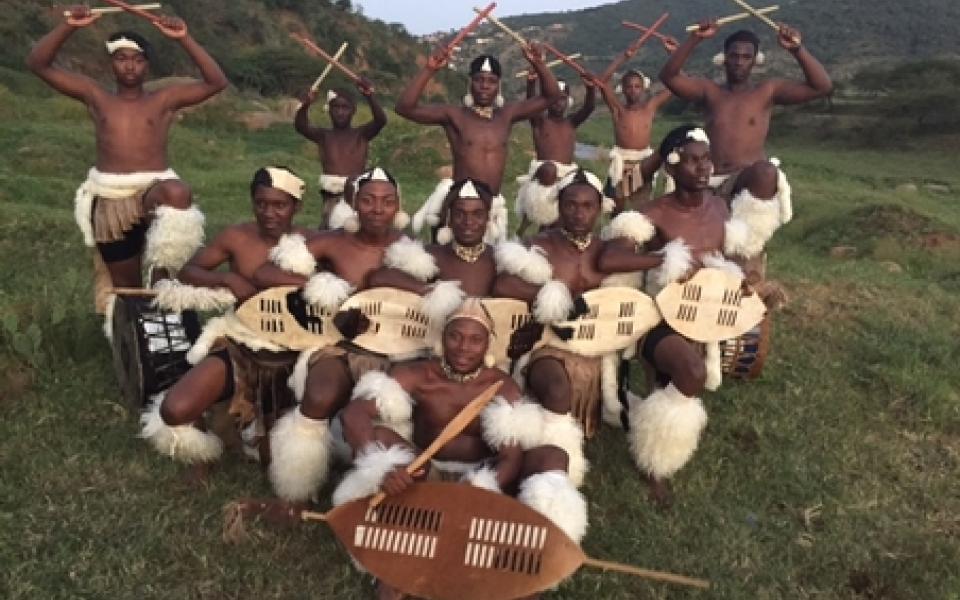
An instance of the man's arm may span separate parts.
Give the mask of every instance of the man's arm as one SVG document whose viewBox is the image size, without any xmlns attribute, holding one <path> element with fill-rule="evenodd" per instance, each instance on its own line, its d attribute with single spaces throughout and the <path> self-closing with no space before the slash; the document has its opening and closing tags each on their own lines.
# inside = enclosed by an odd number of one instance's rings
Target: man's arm
<svg viewBox="0 0 960 600">
<path fill-rule="evenodd" d="M 701 22 L 698 29 L 692 32 L 688 38 L 674 51 L 659 73 L 660 80 L 675 94 L 679 97 L 689 101 L 703 101 L 711 84 L 706 78 L 690 77 L 681 71 L 696 46 L 705 39 L 711 38 L 716 34 L 718 27 L 715 22 Z"/>
<path fill-rule="evenodd" d="M 541 95 L 527 99 L 513 105 L 513 111 L 510 117 L 512 122 L 528 119 L 543 112 L 553 102 L 561 96 L 559 85 L 551 70 L 547 67 L 543 59 L 540 48 L 535 44 L 530 44 L 523 48 L 524 55 L 537 75 L 540 85 Z"/>
<path fill-rule="evenodd" d="M 794 55 L 804 74 L 805 82 L 778 80 L 773 95 L 774 103 L 784 105 L 803 103 L 826 96 L 831 92 L 833 88 L 831 79 L 823 66 L 801 43 L 801 37 L 799 32 L 785 25 L 781 25 L 778 36 L 778 41 L 783 48 Z"/>
<path fill-rule="evenodd" d="M 517 276 L 509 274 L 499 274 L 495 280 L 493 290 L 493 297 L 499 297 L 514 298 L 532 304 L 536 298 L 539 291 L 540 287 L 524 280 Z"/>
<path fill-rule="evenodd" d="M 70 16 L 37 42 L 26 58 L 26 64 L 29 69 L 49 85 L 62 94 L 87 103 L 100 88 L 92 79 L 53 66 L 57 53 L 68 38 L 78 29 L 89 25 L 98 19 L 99 15 L 92 14 L 87 6 L 74 6 L 69 9 Z"/>
<path fill-rule="evenodd" d="M 400 270 L 386 267 L 381 267 L 369 275 L 369 287 L 390 287 L 408 291 L 422 296 L 426 294 L 430 291 L 430 283 L 425 283 L 410 275 Z"/>
<path fill-rule="evenodd" d="M 615 117 L 618 112 L 622 110 L 622 106 L 614 91 L 610 88 L 609 83 L 595 79 L 594 82 L 595 86 L 600 90 L 601 95 L 609 110 Z"/>
<path fill-rule="evenodd" d="M 632 48 L 631 46 L 616 56 L 598 78 L 600 81 L 605 82 L 609 81 L 616 71 L 636 54 L 637 50 Z"/>
<path fill-rule="evenodd" d="M 395 112 L 399 115 L 418 124 L 433 125 L 443 125 L 450 121 L 449 107 L 442 105 L 420 105 L 420 99 L 427 84 L 437 71 L 447 65 L 449 60 L 442 50 L 439 50 L 429 57 L 427 63 L 402 92 L 395 105 Z"/>
<path fill-rule="evenodd" d="M 374 96 L 375 90 L 371 84 L 365 80 L 363 84 L 358 84 L 359 91 L 366 99 L 372 115 L 372 120 L 360 127 L 363 136 L 369 141 L 377 136 L 387 123 L 387 116 L 384 110 Z"/>
<path fill-rule="evenodd" d="M 654 111 L 658 111 L 664 104 L 672 98 L 673 94 L 669 89 L 664 89 L 654 95 L 649 101 L 649 105 Z"/>
<path fill-rule="evenodd" d="M 194 63 L 200 70 L 202 81 L 181 85 L 173 85 L 162 89 L 159 93 L 172 111 L 197 104 L 216 94 L 227 87 L 228 81 L 222 70 L 213 58 L 189 35 L 185 22 L 181 19 L 174 17 L 164 16 L 156 24 L 157 28 L 167 37 L 178 41 Z"/>
<path fill-rule="evenodd" d="M 658 267 L 662 264 L 663 260 L 662 256 L 638 253 L 636 242 L 626 238 L 618 238 L 606 242 L 597 259 L 597 269 L 602 273 L 620 273 L 647 270 Z"/>
<path fill-rule="evenodd" d="M 181 282 L 196 286 L 211 288 L 226 287 L 239 299 L 245 299 L 257 293 L 257 289 L 243 277 L 230 271 L 220 271 L 216 269 L 230 260 L 231 254 L 225 239 L 230 235 L 227 231 L 217 236 L 210 245 L 200 248 L 197 252 L 179 272 Z"/>
<path fill-rule="evenodd" d="M 588 119 L 594 110 L 596 105 L 596 87 L 592 80 L 584 79 L 585 89 L 586 91 L 583 105 L 577 112 L 570 116 L 570 119 L 575 128 L 579 126 Z"/>
<path fill-rule="evenodd" d="M 302 95 L 300 106 L 295 114 L 294 123 L 294 127 L 297 132 L 306 138 L 314 142 L 319 144 L 323 142 L 324 128 L 312 126 L 309 121 L 309 111 L 312 104 L 316 100 L 317 92 L 311 89 Z"/>
</svg>

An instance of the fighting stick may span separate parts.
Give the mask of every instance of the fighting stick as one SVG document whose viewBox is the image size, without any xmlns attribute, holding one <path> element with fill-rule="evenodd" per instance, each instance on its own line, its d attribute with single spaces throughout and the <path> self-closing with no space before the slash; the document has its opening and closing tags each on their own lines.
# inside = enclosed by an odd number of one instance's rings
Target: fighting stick
<svg viewBox="0 0 960 600">
<path fill-rule="evenodd" d="M 745 19 L 755 15 L 749 12 L 742 12 L 717 19 L 714 23 L 719 26 Z M 780 9 L 779 5 L 773 5 L 755 10 L 756 12 L 764 15 Z M 699 24 L 691 24 L 684 29 L 688 32 L 692 32 L 699 29 Z"/>
<path fill-rule="evenodd" d="M 115 13 L 123 12 L 126 10 L 118 6 L 113 6 L 109 7 L 95 7 L 90 9 L 90 13 L 94 15 L 114 14 Z M 132 5 L 132 7 L 141 10 L 158 10 L 162 8 L 161 3 L 151 3 L 147 4 L 142 4 Z M 63 17 L 68 17 L 72 16 L 72 12 L 69 10 L 63 10 Z"/>
</svg>

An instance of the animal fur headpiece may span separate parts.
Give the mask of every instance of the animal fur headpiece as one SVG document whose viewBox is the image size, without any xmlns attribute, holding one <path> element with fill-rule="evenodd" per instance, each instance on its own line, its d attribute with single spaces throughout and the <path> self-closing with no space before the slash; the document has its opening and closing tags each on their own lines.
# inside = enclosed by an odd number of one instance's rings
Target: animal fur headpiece
<svg viewBox="0 0 960 600">
<path fill-rule="evenodd" d="M 668 164 L 674 165 L 680 162 L 680 158 L 679 154 L 682 150 L 683 146 L 692 141 L 702 142 L 709 145 L 710 141 L 706 133 L 702 128 L 692 125 L 682 125 L 670 131 L 664 139 L 660 146 L 659 151 L 661 158 Z"/>
</svg>

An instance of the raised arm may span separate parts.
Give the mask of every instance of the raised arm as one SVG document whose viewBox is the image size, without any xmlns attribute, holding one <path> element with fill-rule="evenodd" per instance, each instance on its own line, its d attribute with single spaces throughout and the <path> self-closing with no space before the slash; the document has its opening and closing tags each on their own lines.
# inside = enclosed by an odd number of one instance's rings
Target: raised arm
<svg viewBox="0 0 960 600">
<path fill-rule="evenodd" d="M 513 105 L 513 113 L 509 116 L 513 122 L 530 118 L 543 112 L 554 101 L 560 97 L 561 93 L 558 82 L 552 72 L 544 62 L 540 48 L 535 44 L 531 44 L 523 48 L 524 55 L 537 75 L 540 85 L 541 95 L 526 99 Z"/>
<path fill-rule="evenodd" d="M 805 82 L 781 80 L 776 81 L 773 99 L 776 104 L 785 105 L 803 103 L 829 95 L 833 88 L 831 79 L 822 64 L 802 45 L 800 32 L 785 25 L 781 25 L 778 36 L 778 41 L 783 48 L 794 55 L 804 74 Z"/>
<path fill-rule="evenodd" d="M 578 127 L 589 118 L 596 106 L 596 86 L 592 80 L 584 79 L 585 91 L 584 103 L 578 111 L 569 117 L 574 127 Z"/>
<path fill-rule="evenodd" d="M 74 6 L 69 9 L 70 15 L 36 43 L 26 58 L 26 66 L 45 82 L 59 92 L 74 99 L 86 102 L 101 88 L 90 78 L 63 70 L 52 65 L 56 56 L 65 41 L 78 29 L 89 25 L 98 19 L 99 15 L 91 14 L 88 6 Z"/>
<path fill-rule="evenodd" d="M 449 108 L 441 105 L 420 105 L 420 99 L 427 84 L 437 71 L 446 66 L 449 60 L 442 50 L 438 50 L 429 57 L 426 65 L 411 81 L 401 94 L 396 102 L 395 111 L 400 116 L 419 124 L 434 125 L 442 125 L 450 122 Z"/>
<path fill-rule="evenodd" d="M 200 71 L 203 81 L 180 85 L 168 86 L 159 92 L 171 110 L 175 110 L 197 104 L 209 98 L 227 87 L 228 81 L 222 70 L 216 62 L 189 34 L 185 22 L 181 19 L 164 15 L 156 24 L 157 28 L 167 37 L 178 41 Z"/>
<path fill-rule="evenodd" d="M 317 92 L 311 89 L 301 96 L 301 102 L 300 106 L 295 114 L 294 123 L 294 127 L 297 132 L 306 138 L 316 143 L 322 143 L 324 131 L 321 127 L 311 126 L 309 119 L 309 110 L 316 98 Z"/>
<path fill-rule="evenodd" d="M 649 104 L 654 111 L 658 110 L 672 98 L 673 94 L 669 89 L 664 89 L 657 93 L 650 99 Z"/>
<path fill-rule="evenodd" d="M 200 248 L 197 252 L 179 272 L 179 279 L 183 282 L 191 285 L 210 288 L 227 287 L 240 301 L 257 293 L 257 289 L 252 283 L 241 276 L 231 271 L 218 271 L 218 267 L 228 262 L 231 257 L 228 241 L 231 232 L 220 233 L 208 246 Z"/>
<path fill-rule="evenodd" d="M 614 91 L 610 87 L 609 82 L 601 81 L 599 78 L 594 80 L 594 85 L 599 89 L 603 99 L 611 113 L 615 113 L 621 110 L 622 106 Z"/>
<path fill-rule="evenodd" d="M 600 74 L 599 79 L 600 81 L 605 82 L 609 81 L 616 71 L 636 54 L 637 50 L 632 48 L 632 46 L 615 56 L 614 58 L 604 71 Z"/>
<path fill-rule="evenodd" d="M 696 77 L 691 77 L 682 72 L 683 67 L 696 46 L 706 39 L 713 37 L 716 33 L 718 28 L 715 22 L 701 22 L 698 29 L 692 32 L 688 38 L 674 51 L 659 73 L 659 77 L 666 87 L 679 97 L 689 101 L 702 101 L 707 93 L 710 83 L 707 79 Z"/>
<path fill-rule="evenodd" d="M 387 115 L 375 97 L 375 90 L 373 85 L 364 79 L 362 84 L 358 84 L 358 88 L 361 94 L 365 97 L 372 114 L 372 119 L 367 123 L 360 127 L 362 133 L 367 140 L 373 140 L 387 124 Z"/>
</svg>

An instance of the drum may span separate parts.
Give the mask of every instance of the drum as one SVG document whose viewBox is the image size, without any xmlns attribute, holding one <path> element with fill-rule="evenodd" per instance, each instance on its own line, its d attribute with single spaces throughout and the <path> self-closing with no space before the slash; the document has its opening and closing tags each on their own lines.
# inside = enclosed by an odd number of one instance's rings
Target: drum
<svg viewBox="0 0 960 600">
<path fill-rule="evenodd" d="M 199 335 L 201 330 L 198 315 L 190 310 L 179 314 L 150 306 L 151 298 L 117 295 L 111 319 L 113 335 L 112 348 L 114 366 L 121 392 L 129 406 L 138 410 L 143 407 L 151 396 L 165 390 L 178 380 L 192 366 L 185 360 L 185 355 Z"/>
<path fill-rule="evenodd" d="M 749 380 L 755 379 L 760 376 L 770 347 L 772 324 L 771 318 L 768 314 L 760 323 L 741 336 L 720 342 L 722 366 L 723 373 L 731 378 Z"/>
</svg>

